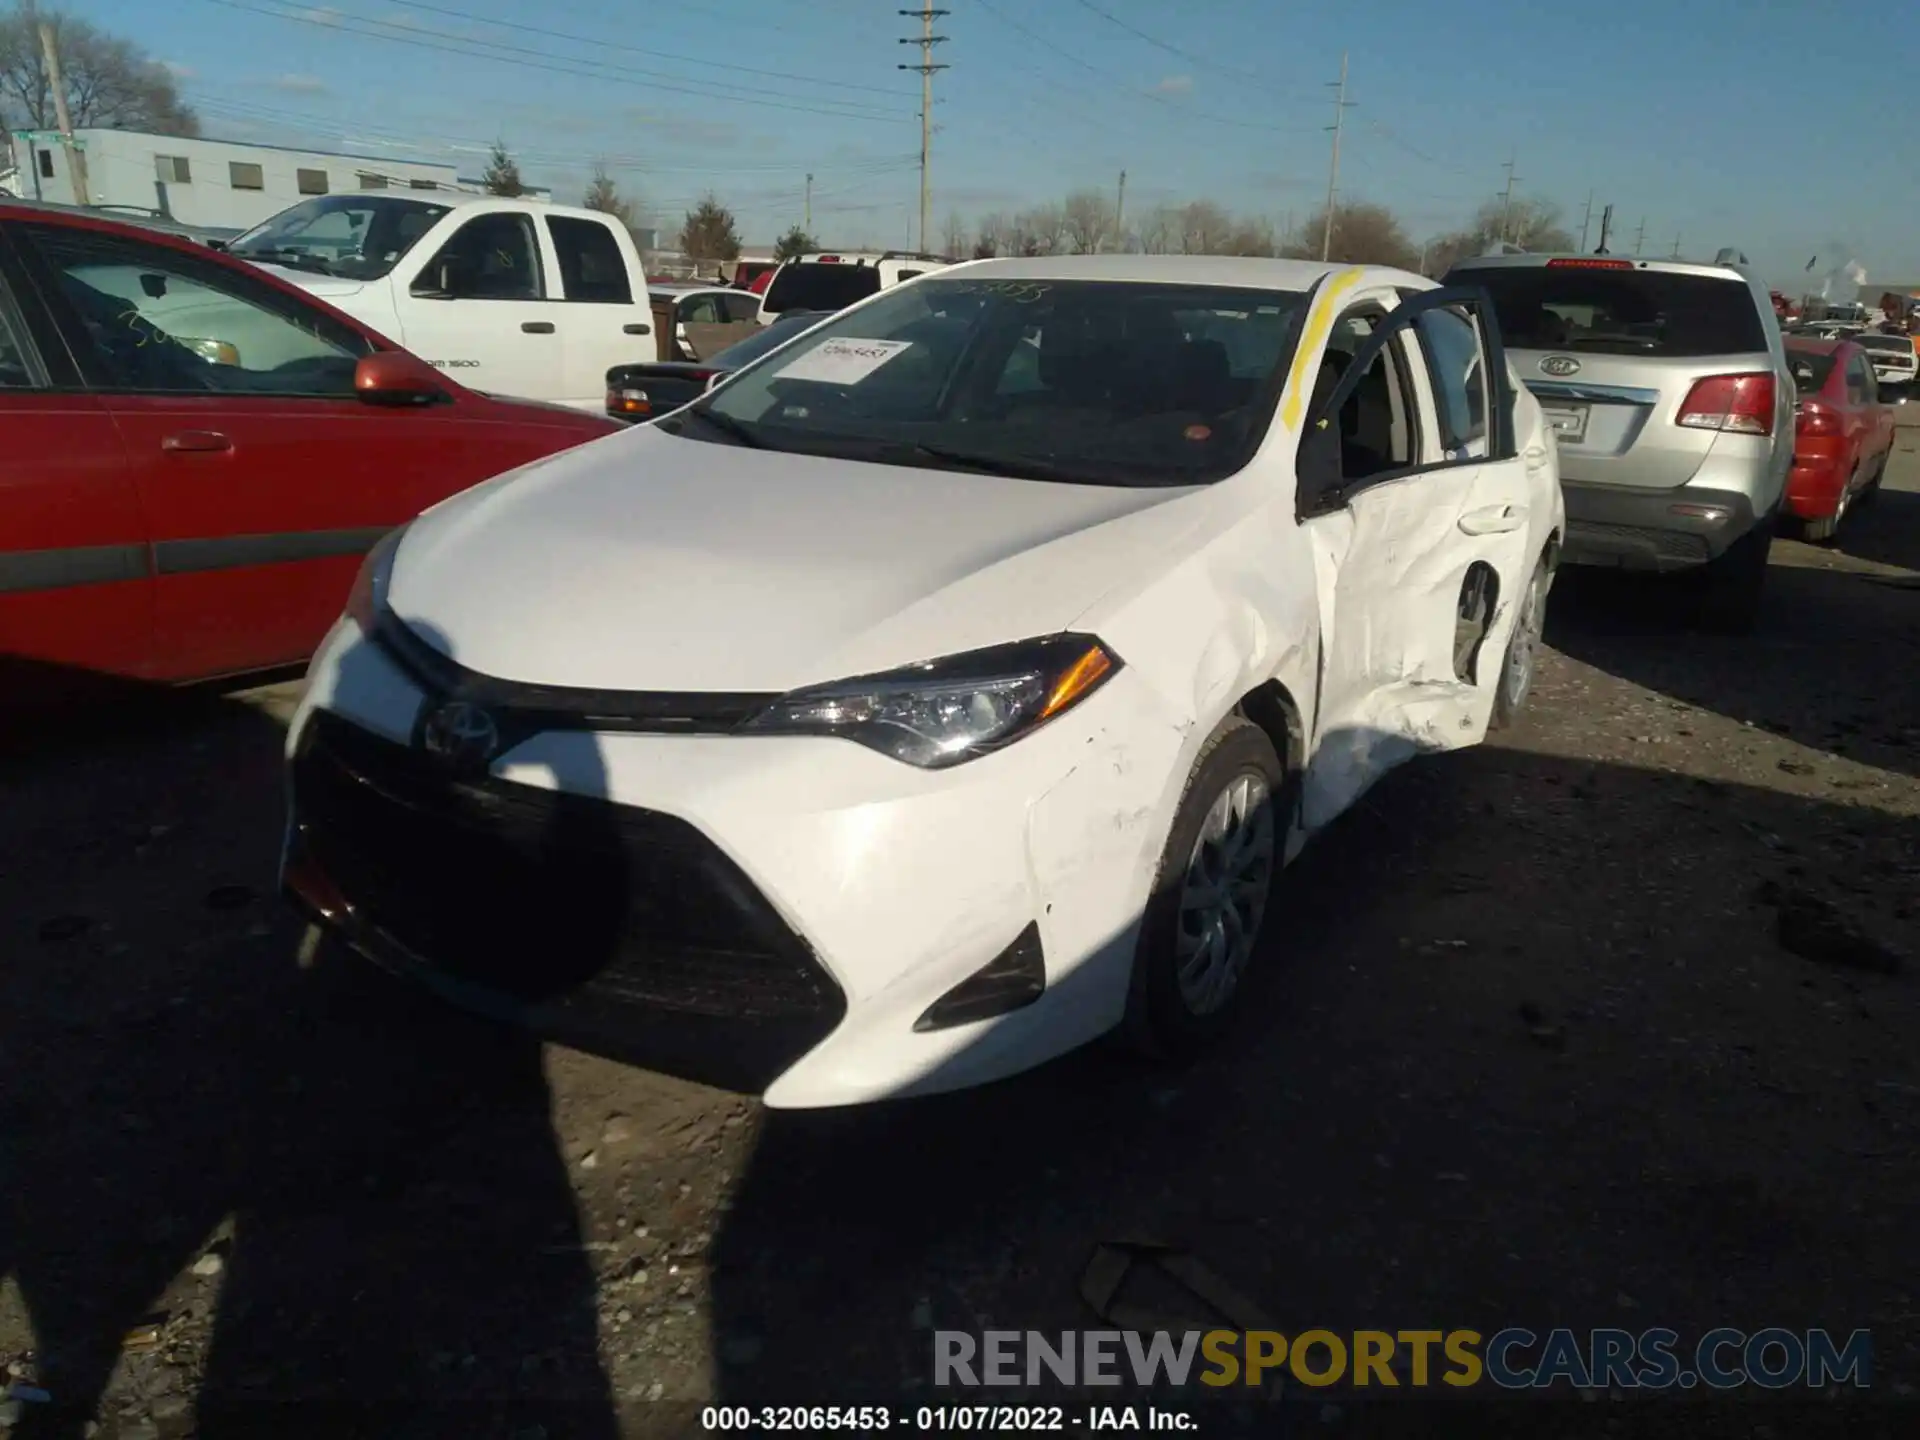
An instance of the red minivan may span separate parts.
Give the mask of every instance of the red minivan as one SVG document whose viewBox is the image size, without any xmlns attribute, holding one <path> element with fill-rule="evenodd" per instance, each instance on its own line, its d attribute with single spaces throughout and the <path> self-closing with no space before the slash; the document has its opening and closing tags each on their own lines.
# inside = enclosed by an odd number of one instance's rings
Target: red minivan
<svg viewBox="0 0 1920 1440">
<path fill-rule="evenodd" d="M 521 464 L 623 428 L 601 415 L 480 396 L 331 307 L 235 259 L 147 229 L 0 201 L 0 680 L 0 702 L 33 699 L 34 682 L 78 674 L 175 683 L 265 670 L 305 660 L 340 613 L 362 555 L 384 532 L 451 494 Z"/>
</svg>

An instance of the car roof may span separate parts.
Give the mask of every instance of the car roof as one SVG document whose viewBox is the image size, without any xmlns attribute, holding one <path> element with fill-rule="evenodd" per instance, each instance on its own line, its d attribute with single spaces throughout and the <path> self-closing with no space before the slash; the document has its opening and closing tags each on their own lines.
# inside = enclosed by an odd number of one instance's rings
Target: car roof
<svg viewBox="0 0 1920 1440">
<path fill-rule="evenodd" d="M 1362 282 L 1431 289 L 1433 280 L 1391 267 L 1260 257 L 1147 255 L 1116 254 L 1045 257 L 1012 257 L 958 262 L 920 283 L 940 283 L 961 277 L 1015 280 L 1069 280 L 1180 284 L 1304 292 L 1330 274 L 1356 269 L 1362 272 Z"/>
<path fill-rule="evenodd" d="M 1749 276 L 1737 267 L 1719 264 L 1567 252 L 1518 253 L 1466 256 L 1454 262 L 1453 269 L 1518 269 L 1543 268 L 1551 261 L 1625 261 L 1633 270 L 1653 273 L 1695 275 L 1736 280 L 1744 284 L 1749 283 Z M 1621 265 L 1593 265 L 1595 271 L 1619 270 Z"/>
</svg>

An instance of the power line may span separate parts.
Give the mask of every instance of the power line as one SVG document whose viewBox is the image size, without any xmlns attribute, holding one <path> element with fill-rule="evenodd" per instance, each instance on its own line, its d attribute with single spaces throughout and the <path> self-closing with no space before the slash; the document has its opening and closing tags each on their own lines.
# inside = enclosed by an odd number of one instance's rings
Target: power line
<svg viewBox="0 0 1920 1440">
<path fill-rule="evenodd" d="M 595 49 L 616 51 L 768 78 L 785 79 L 803 83 L 888 95 L 897 99 L 907 98 L 898 88 L 868 85 L 797 73 L 762 69 L 725 62 L 717 62 L 618 42 L 604 38 L 569 33 L 546 26 L 533 26 L 484 16 L 460 9 L 428 3 L 423 0 L 390 0 L 394 5 L 498 28 L 587 45 Z"/>
<path fill-rule="evenodd" d="M 1153 47 L 1203 69 L 1211 70 L 1258 86 L 1267 93 L 1272 93 L 1272 77 L 1258 75 L 1221 64 L 1154 37 L 1089 0 L 1075 0 L 1081 7 Z"/>
<path fill-rule="evenodd" d="M 896 68 L 919 73 L 922 81 L 919 223 L 919 251 L 927 252 L 930 200 L 930 149 L 932 130 L 932 78 L 935 72 L 949 68 L 932 60 L 934 45 L 947 42 L 947 36 L 933 34 L 933 20 L 951 13 L 934 7 L 931 0 L 924 0 L 923 6 L 918 12 L 904 9 L 897 12 L 901 17 L 918 17 L 922 23 L 921 35 L 900 39 L 901 44 L 917 44 L 922 52 L 919 64 L 901 64 Z"/>
<path fill-rule="evenodd" d="M 768 108 L 872 122 L 890 122 L 905 118 L 904 114 L 865 105 L 834 107 L 724 93 L 714 87 L 700 88 L 655 78 L 664 73 L 578 60 L 500 42 L 475 39 L 452 44 L 421 36 L 407 27 L 335 13 L 307 14 L 247 4 L 239 0 L 202 0 L 224 8 L 441 53 L 481 59 L 583 78 L 615 82 L 636 77 L 647 79 L 651 89 Z M 356 28 L 360 25 L 387 26 L 383 29 Z M 589 63 L 598 69 L 582 69 Z M 744 87 L 726 86 L 729 91 Z"/>
</svg>

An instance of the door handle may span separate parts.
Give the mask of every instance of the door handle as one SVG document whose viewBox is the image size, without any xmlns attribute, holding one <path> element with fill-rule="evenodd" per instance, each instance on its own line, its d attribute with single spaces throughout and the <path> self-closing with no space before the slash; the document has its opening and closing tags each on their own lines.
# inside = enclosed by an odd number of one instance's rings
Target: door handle
<svg viewBox="0 0 1920 1440">
<path fill-rule="evenodd" d="M 1528 512 L 1525 506 L 1510 504 L 1493 504 L 1465 513 L 1459 518 L 1458 527 L 1465 534 L 1479 536 L 1513 532 L 1524 527 Z"/>
<path fill-rule="evenodd" d="M 520 328 L 524 333 L 535 334 L 553 334 L 556 326 L 551 322 L 537 321 L 527 321 L 522 323 Z"/>
<path fill-rule="evenodd" d="M 623 334 L 642 336 L 651 334 L 651 327 L 643 323 L 630 323 L 623 326 Z"/>
<path fill-rule="evenodd" d="M 163 437 L 161 444 L 162 451 L 168 453 L 214 453 L 230 451 L 234 447 L 228 436 L 219 432 L 199 430 L 190 430 Z"/>
</svg>

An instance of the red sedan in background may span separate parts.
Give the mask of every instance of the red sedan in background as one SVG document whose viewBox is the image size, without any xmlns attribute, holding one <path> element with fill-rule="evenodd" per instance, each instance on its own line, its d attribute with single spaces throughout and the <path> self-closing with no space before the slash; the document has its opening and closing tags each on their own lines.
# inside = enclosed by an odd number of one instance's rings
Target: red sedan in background
<svg viewBox="0 0 1920 1440">
<path fill-rule="evenodd" d="M 1798 519 L 1808 540 L 1830 541 L 1858 496 L 1879 484 L 1895 439 L 1892 409 L 1880 402 L 1869 353 L 1852 341 L 1787 338 L 1787 360 L 1798 389 L 1795 454 L 1786 494 L 1786 512 Z"/>
<path fill-rule="evenodd" d="M 80 674 L 174 683 L 245 673 L 304 661 L 340 613 L 363 553 L 387 530 L 448 496 L 507 469 L 623 428 L 600 416 L 477 395 L 341 313 L 233 258 L 149 230 L 0 202 L 0 662 L 6 699 L 27 700 Z"/>
</svg>

